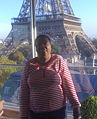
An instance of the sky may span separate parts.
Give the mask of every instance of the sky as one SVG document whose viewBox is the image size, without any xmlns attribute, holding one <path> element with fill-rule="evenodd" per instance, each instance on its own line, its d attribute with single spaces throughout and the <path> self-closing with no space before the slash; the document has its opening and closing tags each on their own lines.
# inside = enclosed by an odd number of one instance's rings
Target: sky
<svg viewBox="0 0 97 119">
<path fill-rule="evenodd" d="M 75 15 L 76 16 L 80 18 L 81 18 L 82 27 L 85 33 L 91 38 L 97 38 L 97 0 L 69 0 L 70 2 Z M 9 33 L 11 29 L 11 18 L 17 17 L 18 15 L 23 2 L 23 0 L 0 0 L 0 39 L 5 39 Z"/>
</svg>

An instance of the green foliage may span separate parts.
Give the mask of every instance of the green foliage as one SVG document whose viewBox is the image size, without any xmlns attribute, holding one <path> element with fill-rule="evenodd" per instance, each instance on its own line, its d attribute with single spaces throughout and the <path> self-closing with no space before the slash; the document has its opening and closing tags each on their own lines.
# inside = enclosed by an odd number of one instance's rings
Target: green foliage
<svg viewBox="0 0 97 119">
<path fill-rule="evenodd" d="M 8 65 L 4 66 L 6 65 L 1 65 L 0 68 L 0 88 L 3 87 L 5 80 L 7 80 L 12 72 L 15 72 L 19 69 L 17 67 L 13 67 L 9 65 L 7 66 Z M 0 64 L 15 64 L 17 63 L 13 61 L 8 59 L 6 56 L 0 56 Z"/>
<path fill-rule="evenodd" d="M 26 59 L 27 58 L 30 56 L 31 58 L 32 54 L 32 46 L 28 44 L 24 44 L 23 46 L 19 48 L 19 51 L 22 52 L 22 53 Z"/>
<path fill-rule="evenodd" d="M 17 63 L 13 61 L 8 59 L 6 56 L 0 55 L 0 64 L 15 64 Z"/>
<path fill-rule="evenodd" d="M 84 119 L 97 119 L 97 96 L 92 96 L 88 98 L 82 103 L 81 108 L 81 114 L 83 118 Z"/>
<path fill-rule="evenodd" d="M 52 53 L 59 54 L 58 49 L 54 42 L 52 42 Z"/>
<path fill-rule="evenodd" d="M 97 49 L 97 39 L 93 39 L 92 42 Z"/>
<path fill-rule="evenodd" d="M 11 60 L 15 61 L 16 62 L 18 63 L 16 64 L 21 64 L 23 60 L 24 62 L 25 58 L 22 53 L 23 52 L 17 51 L 15 52 L 10 54 L 8 58 Z"/>
</svg>

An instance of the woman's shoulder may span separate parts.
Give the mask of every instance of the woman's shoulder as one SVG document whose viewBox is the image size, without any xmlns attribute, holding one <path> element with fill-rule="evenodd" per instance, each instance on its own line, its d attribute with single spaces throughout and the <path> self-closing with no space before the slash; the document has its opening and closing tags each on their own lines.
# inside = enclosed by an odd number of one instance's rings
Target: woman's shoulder
<svg viewBox="0 0 97 119">
<path fill-rule="evenodd" d="M 31 65 L 33 65 L 37 63 L 37 57 L 33 58 L 27 61 L 26 64 L 27 65 L 33 64 Z"/>
<path fill-rule="evenodd" d="M 60 60 L 64 58 L 60 55 L 58 54 L 52 54 L 52 57 L 55 59 L 60 59 Z"/>
</svg>

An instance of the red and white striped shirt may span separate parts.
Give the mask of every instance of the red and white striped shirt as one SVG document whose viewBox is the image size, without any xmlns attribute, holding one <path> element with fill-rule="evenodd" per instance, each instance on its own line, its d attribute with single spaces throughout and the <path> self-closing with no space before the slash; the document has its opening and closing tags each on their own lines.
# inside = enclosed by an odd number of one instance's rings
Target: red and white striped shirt
<svg viewBox="0 0 97 119">
<path fill-rule="evenodd" d="M 80 104 L 75 89 L 71 76 L 70 72 L 67 65 L 67 62 L 59 55 L 52 54 L 50 61 L 44 66 L 41 66 L 37 61 L 37 57 L 28 61 L 25 67 L 23 78 L 21 81 L 20 101 L 20 108 L 21 118 L 29 119 L 28 118 L 28 114 L 29 110 L 32 110 L 34 112 L 47 112 L 57 110 L 63 107 L 66 103 L 66 98 L 68 98 L 73 107 L 81 105 Z"/>
</svg>

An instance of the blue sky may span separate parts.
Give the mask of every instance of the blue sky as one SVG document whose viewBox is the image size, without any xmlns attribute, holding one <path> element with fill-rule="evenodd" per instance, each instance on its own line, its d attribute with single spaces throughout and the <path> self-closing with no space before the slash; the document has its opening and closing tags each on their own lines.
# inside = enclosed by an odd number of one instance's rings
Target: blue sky
<svg viewBox="0 0 97 119">
<path fill-rule="evenodd" d="M 76 17 L 77 15 L 80 19 L 81 17 L 82 27 L 83 29 L 88 36 L 94 38 L 92 37 L 96 37 L 97 39 L 97 0 L 70 0 L 71 2 L 72 7 Z"/>
<path fill-rule="evenodd" d="M 97 0 L 70 0 L 71 5 L 73 10 L 75 14 L 75 16 L 79 16 L 77 17 L 81 18 L 82 26 L 83 29 L 88 36 L 94 38 L 92 37 L 96 37 L 97 39 L 97 31 L 96 33 L 97 29 Z M 23 2 L 23 0 L 1 0 L 0 3 L 0 38 L 5 38 L 9 33 L 11 29 L 11 18 L 16 17 L 17 17 Z"/>
</svg>

